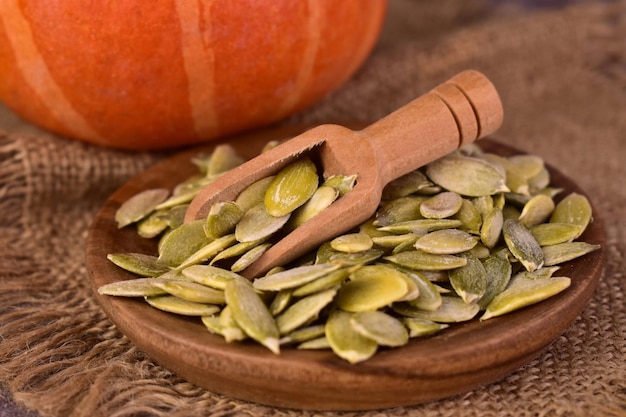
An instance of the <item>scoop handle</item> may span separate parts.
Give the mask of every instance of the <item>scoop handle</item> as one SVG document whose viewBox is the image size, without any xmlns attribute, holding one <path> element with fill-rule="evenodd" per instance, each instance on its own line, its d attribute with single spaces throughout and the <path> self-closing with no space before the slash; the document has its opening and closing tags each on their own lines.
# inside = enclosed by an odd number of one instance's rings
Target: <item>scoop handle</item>
<svg viewBox="0 0 626 417">
<path fill-rule="evenodd" d="M 503 109 L 499 95 L 495 87 L 486 76 L 476 70 L 467 70 L 462 72 L 425 94 L 359 132 L 367 138 L 376 151 L 379 170 L 384 180 L 388 182 L 453 151 L 463 145 L 490 134 L 499 128 L 503 120 Z"/>
</svg>

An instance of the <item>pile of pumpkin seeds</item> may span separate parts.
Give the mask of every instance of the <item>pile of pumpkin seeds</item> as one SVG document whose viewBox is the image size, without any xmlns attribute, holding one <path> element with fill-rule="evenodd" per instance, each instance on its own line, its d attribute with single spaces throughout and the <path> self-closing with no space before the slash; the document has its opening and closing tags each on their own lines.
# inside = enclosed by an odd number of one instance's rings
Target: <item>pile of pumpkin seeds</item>
<svg viewBox="0 0 626 417">
<path fill-rule="evenodd" d="M 282 236 L 351 190 L 358 178 L 350 176 L 321 177 L 314 163 L 305 155 L 273 176 L 254 183 L 235 200 L 213 205 L 206 219 L 182 223 L 187 205 L 203 186 L 244 161 L 228 145 L 218 146 L 213 153 L 193 159 L 200 172 L 172 189 L 149 189 L 127 200 L 116 213 L 118 228 L 134 224 L 141 237 L 158 239 L 158 254 L 121 253 L 109 254 L 108 259 L 138 277 L 100 287 L 100 294 L 142 298 L 153 307 L 171 313 L 198 317 L 209 332 L 223 336 L 227 342 L 256 341 L 278 355 L 282 347 L 292 346 L 301 349 L 329 349 L 352 364 L 369 359 L 378 350 L 406 345 L 410 339 L 434 334 L 458 322 L 496 317 L 546 299 L 568 288 L 571 278 L 554 275 L 560 265 L 598 249 L 599 245 L 577 241 L 592 220 L 592 209 L 586 197 L 574 192 L 555 202 L 555 197 L 564 191 L 550 186 L 550 175 L 541 158 L 528 154 L 505 157 L 486 152 L 473 143 L 387 184 L 377 214 L 357 229 L 327 242 L 297 262 L 274 269 L 251 282 L 239 274 Z"/>
</svg>

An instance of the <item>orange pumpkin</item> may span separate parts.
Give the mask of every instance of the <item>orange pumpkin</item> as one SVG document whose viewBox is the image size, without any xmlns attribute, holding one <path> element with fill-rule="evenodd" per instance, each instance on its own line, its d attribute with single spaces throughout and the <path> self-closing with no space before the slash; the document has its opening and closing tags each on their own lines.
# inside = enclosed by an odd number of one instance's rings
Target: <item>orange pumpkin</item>
<svg viewBox="0 0 626 417">
<path fill-rule="evenodd" d="M 364 61 L 378 38 L 386 9 L 386 0 L 171 0 L 65 1 L 0 0 L 0 100 L 24 118 L 61 135 L 101 145 L 134 150 L 169 148 L 198 143 L 278 121 L 314 103 L 347 80 Z"/>
</svg>

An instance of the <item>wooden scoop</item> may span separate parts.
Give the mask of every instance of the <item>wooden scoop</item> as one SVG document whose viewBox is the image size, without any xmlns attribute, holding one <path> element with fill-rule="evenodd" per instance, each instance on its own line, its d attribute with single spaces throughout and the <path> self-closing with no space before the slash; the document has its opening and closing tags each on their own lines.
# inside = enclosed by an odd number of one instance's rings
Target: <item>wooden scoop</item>
<svg viewBox="0 0 626 417">
<path fill-rule="evenodd" d="M 242 273 L 249 278 L 258 277 L 275 266 L 287 264 L 323 243 L 358 226 L 374 214 L 380 202 L 383 187 L 391 181 L 451 152 L 461 146 L 492 133 L 501 125 L 503 117 L 502 105 L 498 94 L 491 82 L 479 72 L 471 70 L 463 72 L 363 130 L 355 131 L 336 125 L 320 125 L 237 167 L 213 182 L 200 192 L 191 203 L 185 217 L 185 222 L 205 218 L 214 203 L 235 200 L 239 193 L 255 181 L 275 174 L 283 167 L 305 154 L 320 162 L 324 177 L 338 174 L 357 175 L 356 187 L 321 213 L 309 220 L 279 241 Z"/>
</svg>

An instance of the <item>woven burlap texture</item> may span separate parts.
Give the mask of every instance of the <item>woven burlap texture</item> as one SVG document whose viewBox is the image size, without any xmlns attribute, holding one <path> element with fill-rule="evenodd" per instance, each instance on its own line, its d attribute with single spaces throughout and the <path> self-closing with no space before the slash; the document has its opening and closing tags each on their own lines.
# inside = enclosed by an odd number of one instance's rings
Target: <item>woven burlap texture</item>
<svg viewBox="0 0 626 417">
<path fill-rule="evenodd" d="M 503 98 L 506 122 L 496 136 L 501 141 L 544 157 L 548 162 L 572 178 L 591 196 L 607 233 L 607 267 L 594 297 L 578 319 L 539 357 L 503 379 L 475 391 L 431 403 L 376 412 L 326 413 L 276 409 L 220 396 L 191 385 L 150 360 L 114 327 L 94 301 L 83 260 L 87 231 L 97 209 L 118 186 L 166 154 L 122 152 L 102 149 L 42 134 L 0 134 L 0 378 L 19 403 L 43 416 L 313 416 L 626 416 L 626 313 L 624 272 L 626 268 L 626 190 L 623 185 L 626 170 L 626 2 L 578 4 L 562 10 L 539 10 L 521 18 L 506 17 L 485 23 L 478 14 L 473 23 L 395 43 L 385 37 L 361 71 L 339 91 L 289 122 L 321 122 L 341 120 L 376 120 L 463 69 L 476 68 L 494 81 Z M 416 5 L 407 2 L 398 17 L 406 24 L 417 18 Z"/>
</svg>

